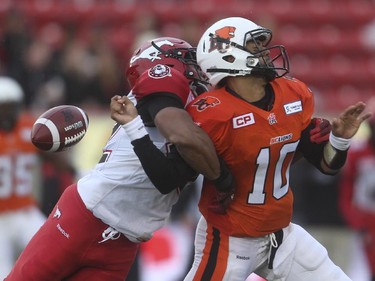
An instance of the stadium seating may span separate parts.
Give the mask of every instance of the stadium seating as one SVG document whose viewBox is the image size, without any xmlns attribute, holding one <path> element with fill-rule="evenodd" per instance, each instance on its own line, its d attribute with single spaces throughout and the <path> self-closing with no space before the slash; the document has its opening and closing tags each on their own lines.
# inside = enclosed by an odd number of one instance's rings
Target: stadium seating
<svg viewBox="0 0 375 281">
<path fill-rule="evenodd" d="M 64 0 L 4 0 L 0 6 L 0 20 L 11 7 L 18 7 L 25 15 L 38 29 L 50 22 L 57 22 L 63 24 L 75 24 L 82 34 L 94 24 L 100 24 L 108 28 L 108 40 L 118 52 L 127 58 L 131 52 L 132 41 L 137 32 L 132 24 L 137 14 L 147 11 L 153 13 L 157 19 L 157 28 L 162 32 L 164 26 L 170 24 L 178 24 L 184 19 L 193 17 L 199 20 L 203 29 L 210 24 L 220 18 L 230 16 L 243 16 L 254 20 L 274 31 L 274 41 L 286 45 L 291 61 L 291 74 L 306 82 L 316 91 L 316 95 L 322 95 L 329 104 L 325 107 L 332 111 L 339 110 L 352 100 L 352 96 L 365 100 L 375 92 L 375 84 L 373 80 L 375 72 L 375 47 L 365 43 L 362 30 L 375 19 L 375 2 L 371 0 L 308 0 L 304 1 L 294 0 L 235 0 L 231 1 L 221 0 L 187 0 Z M 171 36 L 179 36 L 180 34 L 161 34 Z M 125 55 L 123 50 L 129 50 L 129 54 Z"/>
</svg>

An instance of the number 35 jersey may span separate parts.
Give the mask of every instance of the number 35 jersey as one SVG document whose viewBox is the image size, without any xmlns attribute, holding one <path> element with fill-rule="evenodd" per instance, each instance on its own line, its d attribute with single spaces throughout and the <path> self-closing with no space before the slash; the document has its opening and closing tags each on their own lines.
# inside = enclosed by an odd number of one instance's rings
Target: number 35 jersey
<svg viewBox="0 0 375 281">
<path fill-rule="evenodd" d="M 37 149 L 35 147 L 31 142 L 30 137 L 32 127 L 35 119 L 31 116 L 25 114 L 20 116 L 20 118 L 15 128 L 9 132 L 0 131 L 0 212 L 11 211 L 37 204 L 33 198 L 33 188 L 36 183 L 36 176 L 39 171 L 39 161 Z"/>
<path fill-rule="evenodd" d="M 189 104 L 187 109 L 196 123 L 208 133 L 215 145 L 217 152 L 226 162 L 235 178 L 236 188 L 233 200 L 225 215 L 215 214 L 207 208 L 214 199 L 215 194 L 212 182 L 205 180 L 199 205 L 201 212 L 209 223 L 231 236 L 249 236 L 254 237 L 266 235 L 287 226 L 291 222 L 293 202 L 293 195 L 289 185 L 289 168 L 301 136 L 301 132 L 308 126 L 313 112 L 314 103 L 312 93 L 305 84 L 295 79 L 287 78 L 281 78 L 271 82 L 275 97 L 273 108 L 269 111 L 263 110 L 237 96 L 230 93 L 224 88 L 214 90 L 201 95 Z"/>
</svg>

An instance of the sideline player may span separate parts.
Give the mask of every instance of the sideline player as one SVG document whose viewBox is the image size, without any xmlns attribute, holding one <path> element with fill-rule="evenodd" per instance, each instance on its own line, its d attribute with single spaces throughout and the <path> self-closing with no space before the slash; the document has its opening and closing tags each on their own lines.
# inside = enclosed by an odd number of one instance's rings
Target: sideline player
<svg viewBox="0 0 375 281">
<path fill-rule="evenodd" d="M 172 207 L 178 199 L 179 191 L 189 181 L 195 180 L 198 172 L 204 174 L 219 186 L 230 174 L 221 169 L 212 143 L 205 132 L 194 124 L 184 108 L 185 104 L 193 98 L 193 91 L 205 89 L 206 80 L 201 75 L 195 59 L 195 50 L 186 41 L 168 37 L 148 41 L 137 50 L 131 60 L 127 75 L 132 91 L 129 95 L 134 102 L 138 101 L 137 106 L 145 123 L 149 125 L 146 130 L 153 142 L 159 149 L 173 160 L 179 158 L 175 148 L 167 142 L 160 132 L 181 151 L 189 154 L 189 163 L 193 163 L 194 170 L 181 161 L 177 161 L 173 172 L 163 179 L 163 194 L 157 190 L 146 175 L 130 141 L 141 133 L 134 125 L 124 126 L 116 125 L 111 136 L 103 150 L 103 155 L 98 163 L 88 175 L 66 189 L 47 220 L 22 253 L 6 280 L 36 280 L 41 281 L 60 280 L 123 281 L 132 265 L 140 243 L 151 239 L 153 232 L 162 227 L 168 218 Z M 177 134 L 169 133 L 176 129 Z M 151 126 L 155 123 L 157 127 Z"/>
<path fill-rule="evenodd" d="M 340 210 L 349 227 L 356 231 L 361 242 L 359 243 L 363 249 L 369 269 L 370 279 L 373 281 L 375 280 L 375 172 L 375 116 L 372 116 L 367 122 L 369 134 L 367 139 L 359 141 L 349 152 L 347 162 L 340 176 L 339 187 L 339 196 Z M 369 107 L 375 110 L 375 98 L 371 98 L 367 103 Z M 355 259 L 358 255 L 353 255 L 350 259 L 351 263 L 356 263 Z"/>
<path fill-rule="evenodd" d="M 35 117 L 23 112 L 23 104 L 24 94 L 22 89 L 18 82 L 9 77 L 1 76 L 0 79 L 0 262 L 0 279 L 3 280 L 10 271 L 20 251 L 24 248 L 46 219 L 42 212 L 39 209 L 33 194 L 33 189 L 37 182 L 40 171 L 40 163 L 37 150 L 30 141 L 30 135 Z"/>
</svg>

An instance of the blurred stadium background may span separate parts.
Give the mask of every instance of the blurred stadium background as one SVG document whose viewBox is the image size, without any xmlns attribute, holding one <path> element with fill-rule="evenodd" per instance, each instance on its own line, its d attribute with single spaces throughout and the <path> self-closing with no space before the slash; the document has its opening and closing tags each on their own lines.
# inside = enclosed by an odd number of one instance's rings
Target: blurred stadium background
<svg viewBox="0 0 375 281">
<path fill-rule="evenodd" d="M 71 155 L 72 161 L 82 175 L 96 163 L 113 125 L 108 110 L 110 97 L 116 94 L 126 94 L 129 90 L 124 74 L 129 59 L 134 49 L 145 39 L 162 36 L 180 37 L 195 46 L 205 28 L 220 18 L 231 16 L 243 16 L 273 30 L 275 42 L 285 45 L 289 54 L 291 65 L 291 75 L 307 83 L 316 95 L 317 114 L 329 117 L 340 111 L 348 105 L 359 100 L 367 101 L 375 92 L 375 0 L 369 0 L 205 0 L 0 0 L 0 75 L 10 75 L 22 84 L 26 94 L 25 108 L 36 115 L 57 104 L 74 104 L 80 106 L 88 112 L 91 122 L 87 135 L 82 142 L 73 149 Z M 311 211 L 296 206 L 296 219 L 308 226 L 322 226 L 324 230 L 332 230 L 337 243 L 332 249 L 326 235 L 322 238 L 338 263 L 347 271 L 367 272 L 361 261 L 356 268 L 351 262 L 353 254 L 351 233 L 344 226 L 336 208 L 335 202 L 326 202 L 331 207 L 326 212 L 334 212 L 330 221 L 317 219 L 312 221 L 307 219 Z M 169 255 L 152 255 L 153 251 L 144 247 L 150 271 L 142 269 L 145 281 L 167 280 L 165 268 L 161 264 L 153 266 L 156 260 L 161 260 Z M 177 235 L 182 241 L 180 245 L 190 245 L 192 241 L 191 233 L 197 214 L 188 224 L 187 233 L 178 228 L 168 233 Z M 334 186 L 335 181 L 320 176 L 316 183 Z M 318 200 L 309 203 L 316 208 L 324 209 Z M 367 280 L 358 274 L 356 281 Z M 169 252 L 177 254 L 178 245 Z M 172 262 L 175 268 L 182 267 Z M 162 246 L 164 254 L 167 248 Z M 184 254 L 187 249 L 180 249 Z M 189 264 L 190 260 L 182 262 Z"/>
</svg>

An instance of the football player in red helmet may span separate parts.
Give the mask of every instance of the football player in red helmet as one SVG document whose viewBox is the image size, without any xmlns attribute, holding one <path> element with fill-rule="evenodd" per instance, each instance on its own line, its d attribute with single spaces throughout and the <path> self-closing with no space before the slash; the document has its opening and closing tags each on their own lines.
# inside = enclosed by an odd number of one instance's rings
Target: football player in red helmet
<svg viewBox="0 0 375 281">
<path fill-rule="evenodd" d="M 219 162 L 213 145 L 207 134 L 192 122 L 191 118 L 184 109 L 185 105 L 196 96 L 196 91 L 206 90 L 207 81 L 195 61 L 195 50 L 185 41 L 175 38 L 166 37 L 148 41 L 136 51 L 130 61 L 127 77 L 132 88 L 127 97 L 136 104 L 147 126 L 145 128 L 140 117 L 130 124 L 116 124 L 111 136 L 103 149 L 103 155 L 92 171 L 65 190 L 47 220 L 22 253 L 6 280 L 37 280 L 41 281 L 60 280 L 124 281 L 138 251 L 139 243 L 151 239 L 153 233 L 164 225 L 168 218 L 172 207 L 177 201 L 181 189 L 201 173 L 221 187 L 232 183 L 230 179 L 231 175 Z M 141 163 L 133 149 L 132 140 L 137 140 L 136 153 L 161 159 L 166 154 L 172 162 L 171 167 L 172 172 L 165 174 L 163 170 L 156 187 L 142 168 Z M 191 167 L 181 160 L 172 142 L 185 157 Z M 148 161 L 152 166 L 154 161 Z"/>
<path fill-rule="evenodd" d="M 196 61 L 196 48 L 193 48 L 190 44 L 183 40 L 171 37 L 161 37 L 146 42 L 137 49 L 130 60 L 130 63 L 126 72 L 126 77 L 132 89 L 135 85 L 137 80 L 143 72 L 158 64 L 166 65 L 175 69 L 181 73 L 184 74 L 191 84 L 202 86 L 202 90 L 207 91 L 206 85 L 208 85 L 208 81 L 206 75 L 201 70 Z"/>
</svg>

